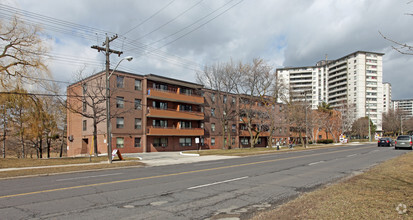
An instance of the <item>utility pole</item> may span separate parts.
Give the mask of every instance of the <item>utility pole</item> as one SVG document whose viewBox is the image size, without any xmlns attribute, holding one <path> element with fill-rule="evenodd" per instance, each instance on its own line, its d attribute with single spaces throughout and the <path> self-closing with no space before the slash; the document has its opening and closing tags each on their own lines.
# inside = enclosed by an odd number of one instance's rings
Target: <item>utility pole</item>
<svg viewBox="0 0 413 220">
<path fill-rule="evenodd" d="M 370 111 L 370 106 L 368 98 L 366 96 L 367 101 L 367 105 L 368 109 L 367 107 L 366 110 L 368 114 L 368 125 L 369 137 L 369 141 L 370 143 L 372 139 L 371 138 L 371 134 L 370 119 L 370 113 L 369 109 Z"/>
<path fill-rule="evenodd" d="M 307 140 L 308 136 L 307 133 L 308 127 L 307 123 L 308 125 L 307 118 L 307 93 L 309 91 L 305 91 L 304 93 L 305 99 L 304 108 L 305 106 L 305 134 L 304 147 L 307 148 Z"/>
<path fill-rule="evenodd" d="M 99 51 L 97 52 L 104 51 L 106 58 L 106 107 L 107 135 L 107 143 L 108 163 L 112 163 L 112 151 L 111 140 L 112 142 L 111 133 L 111 127 L 110 118 L 111 120 L 110 111 L 110 81 L 109 77 L 110 65 L 110 59 L 109 57 L 111 53 L 116 53 L 119 57 L 123 52 L 110 49 L 109 43 L 114 40 L 119 36 L 115 35 L 110 38 L 106 35 L 106 39 L 104 43 L 101 45 L 106 47 L 100 47 L 96 45 L 95 45 L 90 48 L 95 49 Z M 97 153 L 97 144 L 95 148 L 95 153 Z"/>
</svg>

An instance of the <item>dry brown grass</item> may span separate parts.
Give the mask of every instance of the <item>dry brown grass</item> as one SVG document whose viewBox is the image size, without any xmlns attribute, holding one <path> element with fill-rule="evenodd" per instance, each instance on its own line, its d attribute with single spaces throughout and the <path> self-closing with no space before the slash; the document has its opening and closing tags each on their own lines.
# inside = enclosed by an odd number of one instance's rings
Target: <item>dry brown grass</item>
<svg viewBox="0 0 413 220">
<path fill-rule="evenodd" d="M 319 190 L 305 194 L 294 200 L 273 210 L 257 214 L 253 219 L 255 220 L 278 219 L 413 219 L 413 153 L 409 153 L 385 162 L 371 169 L 367 172 L 342 181 Z M 407 213 L 401 215 L 396 211 L 396 207 L 401 203 L 407 205 Z"/>
<path fill-rule="evenodd" d="M 279 153 L 289 151 L 299 151 L 315 149 L 320 148 L 337 147 L 341 145 L 326 144 L 328 145 L 310 145 L 309 144 L 307 148 L 302 147 L 301 145 L 297 146 L 294 146 L 294 148 L 290 149 L 286 146 L 282 147 L 279 151 L 273 148 L 246 148 L 224 149 L 215 149 L 209 150 L 193 151 L 189 151 L 185 153 L 197 153 L 201 155 L 199 156 L 214 155 L 235 156 L 245 156 L 256 155 L 272 153 Z M 343 145 L 341 146 L 345 146 L 347 145 Z"/>
</svg>

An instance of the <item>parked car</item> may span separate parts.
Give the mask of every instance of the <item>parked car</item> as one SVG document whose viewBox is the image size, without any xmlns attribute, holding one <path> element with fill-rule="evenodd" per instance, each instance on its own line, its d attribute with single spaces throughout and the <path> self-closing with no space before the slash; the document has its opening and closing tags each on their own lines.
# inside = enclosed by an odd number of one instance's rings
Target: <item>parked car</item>
<svg viewBox="0 0 413 220">
<path fill-rule="evenodd" d="M 412 136 L 406 135 L 402 135 L 398 136 L 395 142 L 395 149 L 405 148 L 412 149 L 413 149 L 412 146 Z"/>
<path fill-rule="evenodd" d="M 380 138 L 378 141 L 378 147 L 385 146 L 390 147 L 394 146 L 394 142 L 393 139 L 386 137 L 384 138 Z"/>
</svg>

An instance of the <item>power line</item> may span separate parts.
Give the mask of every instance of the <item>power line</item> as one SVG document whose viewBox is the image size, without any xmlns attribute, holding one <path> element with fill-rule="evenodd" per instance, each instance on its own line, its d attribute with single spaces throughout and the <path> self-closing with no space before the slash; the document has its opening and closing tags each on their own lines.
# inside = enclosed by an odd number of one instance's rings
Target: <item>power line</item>
<svg viewBox="0 0 413 220">
<path fill-rule="evenodd" d="M 81 25 L 49 17 L 31 12 L 0 4 L 0 12 L 0 17 L 12 20 L 14 15 L 20 15 L 22 20 L 26 21 L 27 24 L 37 25 L 41 24 L 43 26 L 48 30 L 74 36 L 79 37 L 86 40 L 93 41 L 97 40 L 95 34 L 99 34 L 114 33 L 98 29 L 83 25 Z M 193 65 L 186 62 L 195 62 L 189 61 L 178 56 L 162 52 L 153 52 L 149 55 L 151 55 L 168 62 L 188 69 L 187 65 Z M 144 51 L 145 51 L 145 45 L 136 46 Z M 119 46 L 119 43 L 114 43 L 115 46 Z"/>
<path fill-rule="evenodd" d="M 184 37 L 199 29 L 208 23 L 225 13 L 234 7 L 242 2 L 244 0 L 242 0 L 233 5 L 229 8 L 220 13 L 204 23 L 200 25 L 194 29 L 175 39 L 165 44 L 158 48 L 158 50 L 166 46 L 171 44 Z"/>
<path fill-rule="evenodd" d="M 166 5 L 153 14 L 143 21 L 134 27 L 122 34 L 120 35 L 125 35 L 132 31 L 133 30 L 137 28 L 155 16 L 168 7 L 176 0 L 173 0 L 171 1 Z"/>
<path fill-rule="evenodd" d="M 199 22 L 213 14 L 218 11 L 225 7 L 229 4 L 235 0 L 231 0 L 229 1 L 220 7 L 207 14 L 195 21 L 189 25 L 186 26 L 175 32 L 160 39 L 150 43 L 147 45 L 152 45 L 159 42 L 164 40 L 177 34 L 189 28 Z"/>
<path fill-rule="evenodd" d="M 169 24 L 171 23 L 186 13 L 191 10 L 202 2 L 204 0 L 201 0 L 199 1 L 187 9 L 182 12 L 172 19 L 163 24 L 146 34 L 132 41 L 133 42 L 137 41 L 157 31 Z"/>
</svg>

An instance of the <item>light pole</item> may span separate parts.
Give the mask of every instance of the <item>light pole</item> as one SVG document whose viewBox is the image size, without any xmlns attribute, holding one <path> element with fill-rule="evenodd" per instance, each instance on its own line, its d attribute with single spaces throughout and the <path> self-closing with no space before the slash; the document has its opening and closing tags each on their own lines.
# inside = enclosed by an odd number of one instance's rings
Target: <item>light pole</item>
<svg viewBox="0 0 413 220">
<path fill-rule="evenodd" d="M 107 126 L 107 140 L 108 158 L 108 162 L 111 163 L 112 163 L 112 155 L 111 136 L 111 132 L 110 113 L 110 78 L 119 65 L 123 60 L 131 61 L 133 58 L 132 56 L 128 56 L 121 59 L 109 75 L 109 65 L 107 65 L 106 72 L 106 108 L 107 112 L 106 116 Z"/>
</svg>

